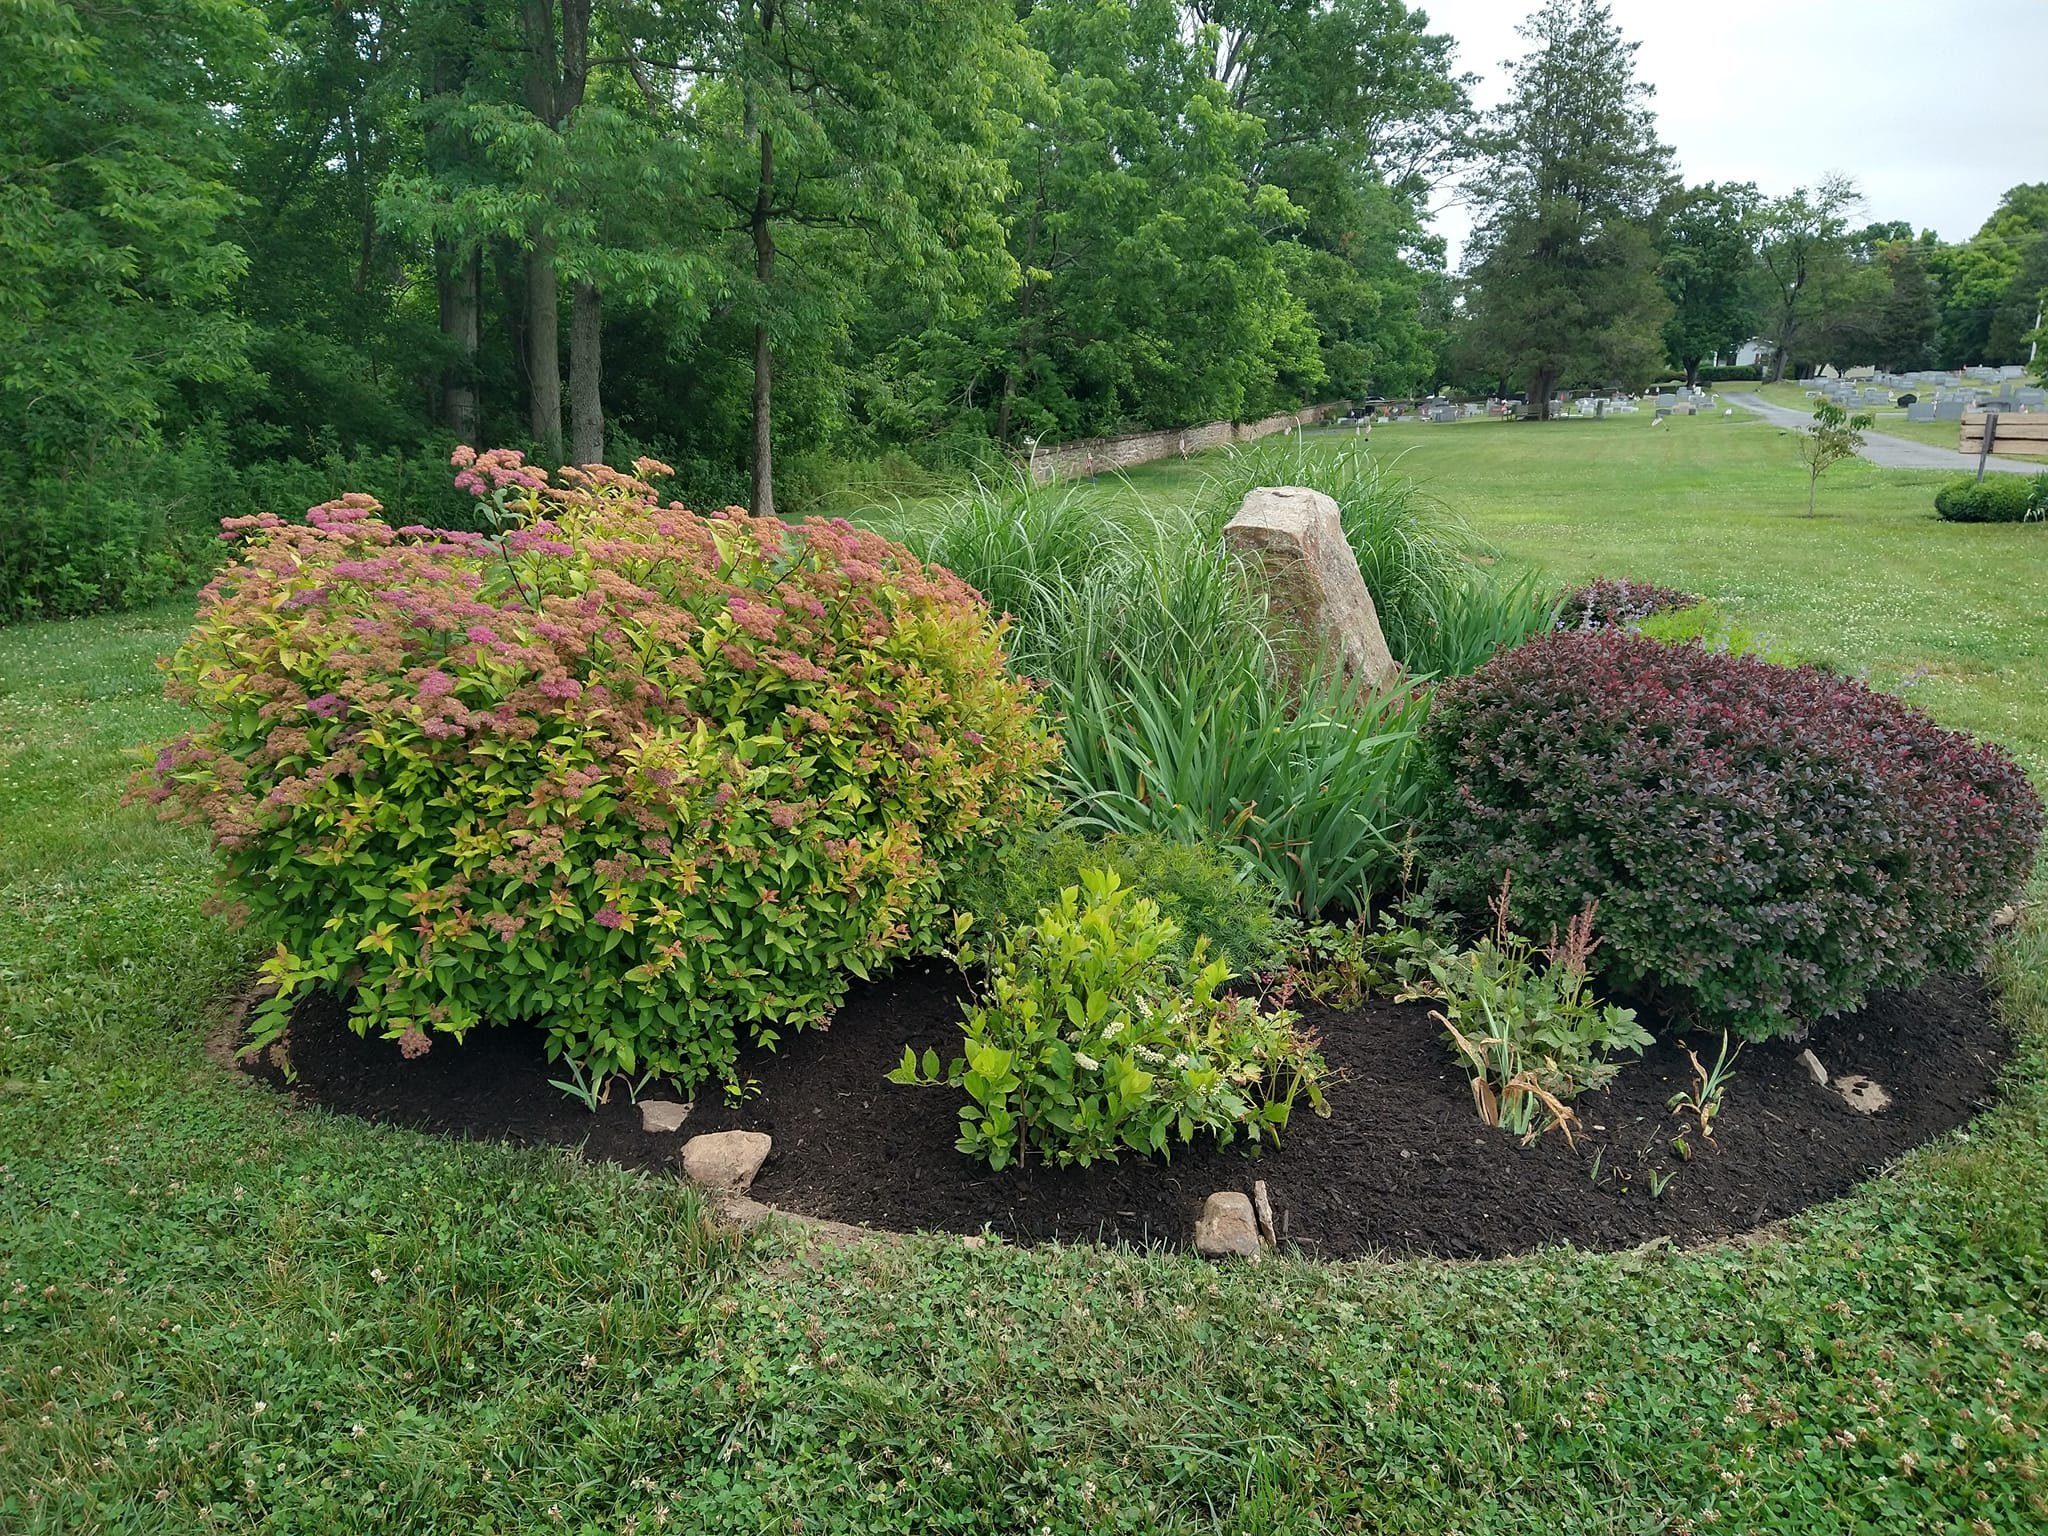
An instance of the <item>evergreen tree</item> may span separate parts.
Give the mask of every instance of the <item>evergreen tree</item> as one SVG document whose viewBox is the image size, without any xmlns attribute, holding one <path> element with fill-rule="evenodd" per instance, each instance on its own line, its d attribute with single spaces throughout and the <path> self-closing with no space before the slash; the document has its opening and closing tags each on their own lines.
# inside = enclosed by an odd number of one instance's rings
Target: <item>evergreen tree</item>
<svg viewBox="0 0 2048 1536">
<path fill-rule="evenodd" d="M 1878 366 L 1894 372 L 1910 372 L 1930 368 L 1934 365 L 1938 315 L 1936 290 L 1927 273 L 1922 247 L 1901 239 L 1880 246 L 1877 257 L 1889 286 L 1880 301 L 1871 360 Z"/>
<path fill-rule="evenodd" d="M 1653 217 L 1670 184 L 1670 150 L 1656 139 L 1648 86 L 1634 76 L 1635 44 L 1623 39 L 1601 0 L 1550 0 L 1519 29 L 1533 49 L 1512 67 L 1513 90 L 1477 138 L 1485 159 L 1472 187 L 1480 211 L 1467 268 L 1468 348 L 1525 385 L 1535 416 L 1547 420 L 1553 390 L 1568 382 L 1641 383 L 1660 365 L 1668 302 L 1657 280 Z"/>
</svg>

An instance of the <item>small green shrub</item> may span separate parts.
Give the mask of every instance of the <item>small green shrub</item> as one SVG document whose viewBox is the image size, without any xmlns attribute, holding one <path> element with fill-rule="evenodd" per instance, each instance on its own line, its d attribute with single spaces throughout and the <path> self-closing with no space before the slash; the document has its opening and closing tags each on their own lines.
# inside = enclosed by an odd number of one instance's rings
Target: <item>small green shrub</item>
<svg viewBox="0 0 2048 1536">
<path fill-rule="evenodd" d="M 890 1080 L 904 1085 L 956 1087 L 967 1092 L 958 1149 L 999 1169 L 1033 1155 L 1062 1166 L 1114 1159 L 1125 1151 L 1162 1156 L 1200 1136 L 1276 1141 L 1298 1098 L 1327 1114 L 1322 1088 L 1327 1069 L 1293 1013 L 1262 1013 L 1255 999 L 1221 995 L 1230 968 L 1196 943 L 1193 976 L 1183 981 L 1173 955 L 1179 931 L 1154 902 L 1125 887 L 1112 871 L 1088 869 L 1029 925 L 1002 937 L 989 955 L 988 991 L 965 1015 L 963 1054 L 941 1069 L 937 1052 L 907 1050 Z"/>
<path fill-rule="evenodd" d="M 1612 1055 L 1624 1051 L 1638 1054 L 1654 1041 L 1631 1009 L 1599 1002 L 1591 991 L 1589 961 L 1600 941 L 1591 933 L 1596 907 L 1590 903 L 1545 947 L 1515 932 L 1510 918 L 1510 882 L 1505 876 L 1494 900 L 1495 926 L 1491 935 L 1460 951 L 1417 929 L 1395 929 L 1383 937 L 1403 985 L 1396 1000 L 1428 999 L 1439 1005 L 1432 1013 L 1472 1072 L 1471 1088 L 1480 1119 L 1530 1141 L 1547 1128 L 1569 1132 L 1575 1118 L 1568 1102 L 1582 1092 L 1607 1085 L 1620 1070 Z"/>
<path fill-rule="evenodd" d="M 1299 923 L 1280 909 L 1281 894 L 1263 870 L 1206 843 L 1184 841 L 1154 834 L 1111 834 L 1093 842 L 1069 828 L 1014 839 L 956 886 L 953 904 L 973 914 L 979 930 L 1003 934 L 1034 921 L 1042 908 L 1055 904 L 1062 890 L 1078 884 L 1081 872 L 1090 867 L 1111 871 L 1130 889 L 1153 900 L 1180 932 L 1171 952 L 1183 967 L 1191 965 L 1197 944 L 1202 942 L 1237 975 L 1263 975 L 1284 967 L 1299 937 Z"/>
<path fill-rule="evenodd" d="M 1703 366 L 1697 369 L 1695 374 L 1696 382 L 1702 386 L 1723 383 L 1752 383 L 1761 381 L 1763 377 L 1762 365 L 1753 364 L 1744 366 L 1731 365 L 1717 366 Z"/>
<path fill-rule="evenodd" d="M 614 471 L 542 473 L 508 454 L 459 450 L 460 477 L 503 529 L 495 535 L 389 527 L 366 496 L 314 509 L 305 527 L 268 515 L 233 523 L 243 551 L 204 591 L 195 628 L 171 667 L 173 691 L 205 719 L 157 757 L 152 797 L 213 833 L 230 893 L 274 950 L 258 1042 L 278 1037 L 300 990 L 316 984 L 353 990 L 352 1025 L 397 1040 L 410 1056 L 481 1024 L 532 1020 L 586 1077 L 655 1072 L 686 1087 L 730 1072 L 742 1029 L 760 1043 L 829 1016 L 854 976 L 945 939 L 944 887 L 971 852 L 1009 837 L 1032 816 L 1040 774 L 1055 751 L 1028 690 L 1010 676 L 988 612 L 958 580 L 845 523 L 699 516 Z"/>
<path fill-rule="evenodd" d="M 2030 477 L 2008 474 L 1989 475 L 1981 482 L 1966 479 L 1952 482 L 1938 491 L 1935 502 L 1937 515 L 1944 521 L 1970 523 L 2021 522 L 2048 519 L 2048 475 Z"/>
</svg>

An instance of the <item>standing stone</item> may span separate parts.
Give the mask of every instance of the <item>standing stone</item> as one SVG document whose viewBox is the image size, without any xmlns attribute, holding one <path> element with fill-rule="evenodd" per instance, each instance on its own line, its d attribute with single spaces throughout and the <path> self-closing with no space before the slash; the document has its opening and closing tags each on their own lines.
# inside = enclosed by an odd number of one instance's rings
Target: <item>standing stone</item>
<svg viewBox="0 0 2048 1536">
<path fill-rule="evenodd" d="M 726 1131 L 694 1136 L 684 1144 L 681 1156 L 684 1175 L 693 1183 L 710 1191 L 727 1194 L 743 1194 L 750 1186 L 772 1147 L 771 1137 L 763 1133 L 748 1131 Z"/>
<path fill-rule="evenodd" d="M 1312 489 L 1296 487 L 1261 487 L 1250 492 L 1224 531 L 1225 547 L 1257 567 L 1272 610 L 1308 640 L 1325 664 L 1334 664 L 1352 678 L 1376 686 L 1389 685 L 1400 671 L 1388 650 L 1372 598 L 1363 581 L 1333 498 Z"/>
<path fill-rule="evenodd" d="M 1234 1257 L 1257 1259 L 1261 1251 L 1261 1240 L 1251 1200 L 1239 1191 L 1219 1191 L 1208 1197 L 1194 1227 L 1194 1247 L 1201 1256 L 1211 1259 Z"/>
<path fill-rule="evenodd" d="M 1253 1204 L 1261 1237 L 1267 1246 L 1278 1247 L 1279 1237 L 1267 1185 L 1264 1180 L 1256 1180 L 1253 1189 Z"/>
</svg>

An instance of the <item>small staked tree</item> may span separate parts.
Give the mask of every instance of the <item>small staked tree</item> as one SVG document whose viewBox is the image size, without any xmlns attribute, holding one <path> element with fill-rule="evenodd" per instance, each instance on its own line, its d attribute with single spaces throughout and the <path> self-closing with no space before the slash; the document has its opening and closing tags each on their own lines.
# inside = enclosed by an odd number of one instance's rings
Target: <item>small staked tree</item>
<svg viewBox="0 0 2048 1536">
<path fill-rule="evenodd" d="M 1809 499 L 1807 515 L 1814 516 L 1818 479 L 1832 465 L 1855 454 L 1865 443 L 1862 431 L 1874 425 L 1874 416 L 1867 413 L 1850 415 L 1837 405 L 1823 401 L 1815 410 L 1812 424 L 1801 433 L 1801 455 L 1809 470 Z"/>
</svg>

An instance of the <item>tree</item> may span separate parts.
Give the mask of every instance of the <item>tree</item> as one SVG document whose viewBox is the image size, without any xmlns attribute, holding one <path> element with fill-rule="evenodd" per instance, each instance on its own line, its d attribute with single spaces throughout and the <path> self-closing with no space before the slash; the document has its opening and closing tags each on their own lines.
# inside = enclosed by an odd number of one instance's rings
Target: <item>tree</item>
<svg viewBox="0 0 2048 1536">
<path fill-rule="evenodd" d="M 1008 174 L 1001 153 L 1032 66 L 1012 9 L 1000 0 L 955 0 L 933 7 L 916 0 L 743 0 L 715 24 L 700 68 L 706 75 L 697 119 L 706 134 L 708 184 L 726 210 L 733 297 L 752 331 L 751 508 L 757 515 L 773 514 L 775 355 L 779 344 L 844 330 L 870 282 L 883 278 L 911 302 L 948 302 L 967 292 L 1001 291 L 1016 281 L 999 216 Z"/>
<path fill-rule="evenodd" d="M 1672 309 L 1662 332 L 1668 357 L 1682 369 L 1688 386 L 1695 384 L 1703 359 L 1735 350 L 1751 332 L 1755 321 L 1748 280 L 1755 261 L 1754 219 L 1762 200 L 1752 184 L 1728 184 L 1688 188 L 1672 196 L 1663 212 L 1664 236 L 1658 274 Z"/>
<path fill-rule="evenodd" d="M 441 355 L 438 316 L 415 299 L 424 252 L 378 217 L 377 192 L 390 177 L 419 173 L 423 146 L 411 112 L 417 80 L 400 7 L 335 6 L 326 0 L 271 0 L 272 44 L 241 87 L 232 123 L 231 151 L 243 200 L 225 229 L 248 259 L 234 302 L 246 328 L 250 375 L 209 390 L 206 405 L 234 423 L 235 446 L 246 455 L 303 457 L 415 443 L 427 428 Z"/>
<path fill-rule="evenodd" d="M 1927 273 L 1921 246 L 1902 241 L 1881 245 L 1877 259 L 1888 284 L 1879 301 L 1870 359 L 1879 367 L 1895 372 L 1912 372 L 1933 366 L 1939 317 L 1936 290 Z"/>
<path fill-rule="evenodd" d="M 1851 416 L 1838 405 L 1823 400 L 1815 410 L 1812 424 L 1801 433 L 1800 453 L 1809 471 L 1809 502 L 1807 516 L 1814 516 L 1818 479 L 1832 465 L 1855 454 L 1865 444 L 1861 432 L 1874 425 L 1875 417 L 1867 412 Z"/>
<path fill-rule="evenodd" d="M 1513 66 L 1512 91 L 1477 139 L 1486 159 L 1471 188 L 1481 209 L 1467 270 L 1468 346 L 1525 383 L 1536 418 L 1547 420 L 1552 392 L 1563 382 L 1641 381 L 1659 365 L 1668 303 L 1658 282 L 1651 220 L 1669 185 L 1670 150 L 1655 137 L 1650 87 L 1634 76 L 1635 44 L 1624 40 L 1601 0 L 1549 0 L 1519 29 L 1533 50 Z"/>
<path fill-rule="evenodd" d="M 1411 199 L 1443 183 L 1469 156 L 1471 76 L 1451 73 L 1456 44 L 1449 34 L 1427 32 L 1427 15 L 1396 0 L 1183 0 L 1180 10 L 1211 58 L 1210 73 L 1225 89 L 1231 106 L 1265 123 L 1263 170 L 1308 149 L 1354 170 L 1368 170 L 1377 180 Z"/>
<path fill-rule="evenodd" d="M 1287 285 L 1302 301 L 1316 330 L 1326 390 L 1340 396 L 1411 392 L 1427 383 L 1433 372 L 1435 337 L 1422 318 L 1421 286 L 1430 267 L 1442 265 L 1441 244 L 1425 233 L 1428 195 L 1469 156 L 1471 77 L 1452 73 L 1453 39 L 1426 31 L 1427 17 L 1395 0 L 1197 0 L 1183 8 L 1214 46 L 1213 72 L 1236 108 L 1260 118 L 1265 130 L 1252 167 L 1255 179 L 1284 188 L 1303 218 L 1273 233 Z"/>
<path fill-rule="evenodd" d="M 1817 319 L 1835 297 L 1847 265 L 1848 219 L 1861 200 L 1854 182 L 1844 177 L 1830 177 L 1812 189 L 1802 188 L 1769 203 L 1761 214 L 1758 269 L 1759 301 L 1772 345 L 1772 380 L 1779 381 L 1795 360 L 1795 351 L 1806 343 Z"/>
<path fill-rule="evenodd" d="M 2021 363 L 2027 361 L 2028 337 L 2039 314 L 2041 258 L 2035 253 L 2048 233 L 2048 183 L 2018 185 L 2007 190 L 1996 209 L 1970 241 L 1931 253 L 1929 266 L 1940 288 L 1939 354 L 1944 367 Z"/>
<path fill-rule="evenodd" d="M 214 109 L 252 69 L 265 37 L 259 14 L 237 0 L 136 0 L 119 7 L 92 7 L 59 0 L 18 0 L 0 11 L 0 223 L 0 439 L 36 467 L 86 462 L 111 442 L 144 440 L 157 430 L 180 385 L 228 380 L 244 372 L 244 326 L 229 305 L 246 255 L 226 234 L 238 204 L 224 116 Z"/>
</svg>

